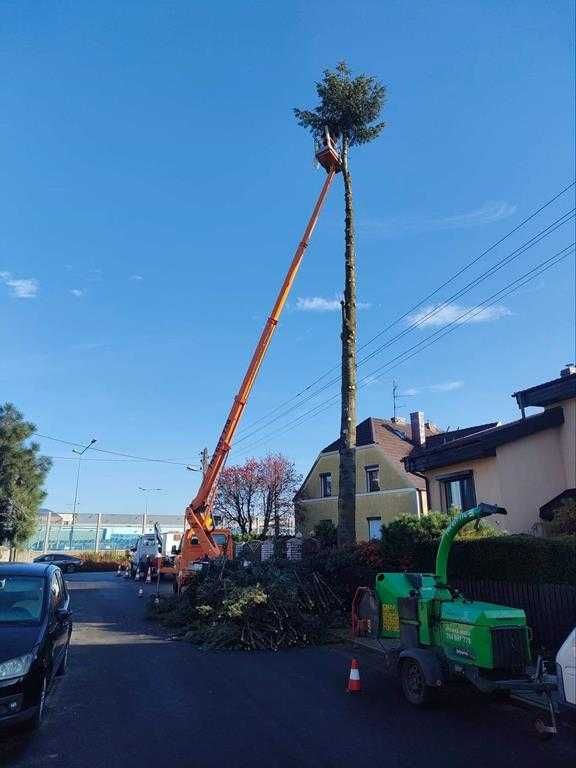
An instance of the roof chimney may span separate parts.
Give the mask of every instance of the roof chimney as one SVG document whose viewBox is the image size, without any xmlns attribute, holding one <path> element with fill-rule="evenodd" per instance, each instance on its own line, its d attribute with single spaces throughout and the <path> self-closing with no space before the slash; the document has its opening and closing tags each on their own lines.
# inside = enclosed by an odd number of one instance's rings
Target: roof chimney
<svg viewBox="0 0 576 768">
<path fill-rule="evenodd" d="M 412 438 L 412 442 L 417 446 L 424 447 L 426 441 L 424 415 L 422 411 L 411 412 L 410 417 Z"/>
<path fill-rule="evenodd" d="M 573 363 L 568 363 L 565 367 L 561 369 L 560 373 L 561 377 L 567 377 L 576 374 L 576 367 Z"/>
</svg>

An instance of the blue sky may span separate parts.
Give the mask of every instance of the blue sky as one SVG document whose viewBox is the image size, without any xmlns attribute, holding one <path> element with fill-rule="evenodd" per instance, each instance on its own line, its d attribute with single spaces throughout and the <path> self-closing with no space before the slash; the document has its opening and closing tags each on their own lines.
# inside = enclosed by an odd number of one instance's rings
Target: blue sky
<svg viewBox="0 0 576 768">
<path fill-rule="evenodd" d="M 386 130 L 374 144 L 354 150 L 352 165 L 358 227 L 359 344 L 409 313 L 377 341 L 391 344 L 360 368 L 359 416 L 391 416 L 392 378 L 398 379 L 405 415 L 417 408 L 444 428 L 518 416 L 509 393 L 558 375 L 560 367 L 574 357 L 574 256 L 472 318 L 462 314 L 574 240 L 573 219 L 462 297 L 429 316 L 429 306 L 439 303 L 574 207 L 573 192 L 566 193 L 427 303 L 409 310 L 574 179 L 574 10 L 569 0 L 509 2 L 364 2 L 286 2 L 50 2 L 3 3 L 0 12 L 0 160 L 2 168 L 0 250 L 0 392 L 37 424 L 39 433 L 77 443 L 96 437 L 100 448 L 196 464 L 202 446 L 213 447 L 250 354 L 323 179 L 313 167 L 311 139 L 295 124 L 291 108 L 315 104 L 314 81 L 343 57 L 354 70 L 373 73 L 387 85 Z M 343 188 L 337 179 L 247 411 L 243 426 L 262 418 L 337 363 L 339 343 L 338 297 L 343 284 Z M 94 452 L 81 471 L 80 512 L 137 512 L 143 508 L 138 486 L 164 488 L 151 502 L 157 513 L 178 513 L 193 495 L 198 477 L 180 465 L 129 461 Z M 333 386 L 252 435 L 245 429 L 231 460 L 281 449 L 305 473 L 318 450 L 338 435 L 338 406 L 291 423 L 335 393 Z M 69 445 L 42 438 L 42 451 L 56 458 L 48 482 L 48 507 L 65 512 L 72 508 L 75 464 Z M 453 319 L 456 331 L 391 370 L 385 364 Z M 391 342 L 415 320 L 421 325 Z"/>
</svg>

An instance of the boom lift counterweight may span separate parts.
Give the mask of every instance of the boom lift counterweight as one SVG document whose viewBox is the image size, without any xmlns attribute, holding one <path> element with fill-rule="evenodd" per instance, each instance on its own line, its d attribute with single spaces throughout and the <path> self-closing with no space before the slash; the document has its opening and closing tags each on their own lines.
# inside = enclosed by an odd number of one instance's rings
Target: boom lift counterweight
<svg viewBox="0 0 576 768">
<path fill-rule="evenodd" d="M 270 315 L 266 322 L 223 429 L 196 496 L 186 509 L 186 520 L 189 527 L 185 532 L 175 566 L 179 589 L 184 585 L 195 561 L 202 557 L 215 558 L 224 555 L 232 557 L 232 550 L 230 532 L 225 532 L 225 540 L 221 543 L 216 541 L 212 514 L 213 504 L 219 478 L 225 464 L 236 431 L 255 381 L 310 240 L 334 177 L 341 169 L 341 160 L 335 144 L 327 128 L 321 145 L 316 153 L 317 160 L 326 171 L 327 175 L 309 220 L 278 294 Z"/>
</svg>

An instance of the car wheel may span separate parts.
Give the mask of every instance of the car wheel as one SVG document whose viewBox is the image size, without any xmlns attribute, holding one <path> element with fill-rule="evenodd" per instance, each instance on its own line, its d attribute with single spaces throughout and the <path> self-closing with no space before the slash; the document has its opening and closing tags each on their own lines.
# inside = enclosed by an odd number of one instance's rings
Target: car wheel
<svg viewBox="0 0 576 768">
<path fill-rule="evenodd" d="M 422 669 L 419 663 L 414 659 L 407 659 L 403 661 L 400 672 L 401 676 L 401 682 L 404 695 L 408 702 L 417 707 L 424 707 L 429 706 L 434 703 L 437 697 L 437 690 L 426 683 L 425 677 Z"/>
<path fill-rule="evenodd" d="M 28 726 L 33 730 L 39 728 L 44 718 L 47 692 L 47 677 L 45 674 L 42 678 L 39 697 L 36 711 Z"/>
</svg>

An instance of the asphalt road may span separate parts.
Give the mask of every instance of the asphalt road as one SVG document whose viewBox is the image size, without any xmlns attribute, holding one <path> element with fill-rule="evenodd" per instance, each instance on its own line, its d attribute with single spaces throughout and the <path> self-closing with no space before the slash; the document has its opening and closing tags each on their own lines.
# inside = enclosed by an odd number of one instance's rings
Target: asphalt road
<svg viewBox="0 0 576 768">
<path fill-rule="evenodd" d="M 276 653 L 203 652 L 185 643 L 172 641 L 144 619 L 145 601 L 137 597 L 137 585 L 109 574 L 67 576 L 71 590 L 75 622 L 68 675 L 60 679 L 51 697 L 47 716 L 40 731 L 32 736 L 16 733 L 0 735 L 0 767 L 5 768 L 159 768 L 243 768 L 265 765 L 269 768 L 356 768 L 404 768 L 505 766 L 561 768 L 576 764 L 576 746 L 569 730 L 550 743 L 539 742 L 532 729 L 532 716 L 508 704 L 495 705 L 478 696 L 460 692 L 442 709 L 417 712 L 405 702 L 394 680 L 382 673 L 380 655 L 366 650 L 338 647 L 307 649 Z M 344 690 L 352 654 L 360 660 L 363 692 L 347 695 Z"/>
</svg>

